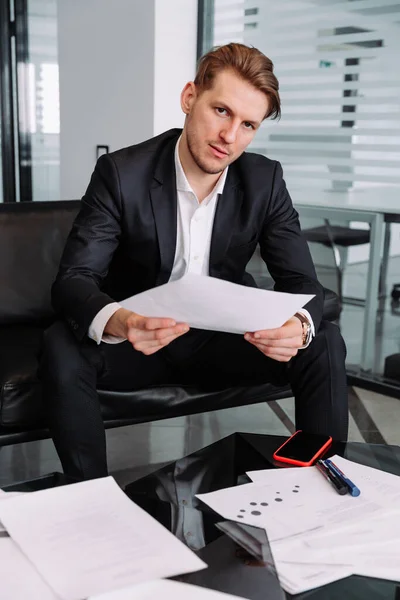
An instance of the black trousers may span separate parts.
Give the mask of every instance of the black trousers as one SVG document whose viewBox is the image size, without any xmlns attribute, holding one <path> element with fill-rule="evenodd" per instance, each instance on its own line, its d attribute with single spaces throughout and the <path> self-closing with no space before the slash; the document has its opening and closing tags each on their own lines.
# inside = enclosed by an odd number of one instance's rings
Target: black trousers
<svg viewBox="0 0 400 600">
<path fill-rule="evenodd" d="M 41 357 L 40 372 L 51 433 L 65 473 L 77 478 L 88 479 L 107 475 L 106 440 L 96 388 L 119 390 L 139 389 L 154 384 L 201 382 L 203 386 L 215 387 L 268 382 L 278 384 L 290 383 L 295 397 L 296 428 L 312 433 L 330 434 L 334 439 L 346 441 L 348 431 L 348 409 L 345 364 L 346 348 L 338 327 L 330 322 L 323 322 L 309 347 L 301 351 L 287 363 L 278 362 L 266 357 L 240 335 L 192 330 L 155 354 L 147 357 L 134 349 L 129 342 L 118 344 L 96 344 L 88 338 L 79 343 L 66 325 L 59 320 L 45 332 Z"/>
</svg>

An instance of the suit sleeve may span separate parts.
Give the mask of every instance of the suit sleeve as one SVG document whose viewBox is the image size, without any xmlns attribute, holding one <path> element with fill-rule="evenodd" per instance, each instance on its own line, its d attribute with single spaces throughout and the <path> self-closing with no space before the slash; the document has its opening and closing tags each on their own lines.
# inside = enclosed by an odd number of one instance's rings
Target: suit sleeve
<svg viewBox="0 0 400 600">
<path fill-rule="evenodd" d="M 324 294 L 322 285 L 318 282 L 316 273 L 307 243 L 301 231 L 297 212 L 294 208 L 283 177 L 282 166 L 277 162 L 274 174 L 271 198 L 259 242 L 262 257 L 275 283 L 274 289 L 283 292 L 307 294 L 315 294 L 314 298 L 303 307 L 310 312 L 316 332 L 322 319 Z"/>
<path fill-rule="evenodd" d="M 114 299 L 101 291 L 101 285 L 107 274 L 114 253 L 119 243 L 121 232 L 121 194 L 118 174 L 112 157 L 104 154 L 98 161 L 86 192 L 81 201 L 81 208 L 75 220 L 68 238 L 61 260 L 58 274 L 52 288 L 52 301 L 55 311 L 65 319 L 78 339 L 82 339 L 86 336 L 90 325 L 97 313 Z"/>
</svg>

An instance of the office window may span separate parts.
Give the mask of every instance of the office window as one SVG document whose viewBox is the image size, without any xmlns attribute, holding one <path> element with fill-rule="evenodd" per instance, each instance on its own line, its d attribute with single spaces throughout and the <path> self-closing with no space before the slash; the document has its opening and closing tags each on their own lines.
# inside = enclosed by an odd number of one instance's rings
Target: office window
<svg viewBox="0 0 400 600">
<path fill-rule="evenodd" d="M 0 3 L 0 21 L 2 50 L 0 54 L 1 70 L 1 117 L 3 141 L 1 162 L 4 175 L 1 188 L 3 192 L 0 197 L 4 201 L 57 200 L 60 194 L 59 173 L 59 137 L 60 129 L 57 42 L 57 0 L 5 0 Z"/>
<path fill-rule="evenodd" d="M 280 3 L 273 0 L 243 1 L 233 0 L 214 0 L 212 37 L 202 51 L 207 51 L 211 46 L 236 41 L 256 46 L 273 60 L 280 87 L 282 102 L 282 118 L 280 122 L 265 121 L 250 149 L 282 161 L 288 184 L 328 189 L 344 189 L 388 185 L 400 185 L 400 70 L 397 63 L 400 50 L 400 1 L 390 0 L 286 0 Z"/>
<path fill-rule="evenodd" d="M 28 58 L 30 71 L 29 104 L 32 116 L 31 127 L 32 165 L 32 200 L 58 200 L 60 195 L 59 172 L 60 165 L 59 148 L 60 121 L 59 110 L 59 89 L 57 43 L 57 0 L 29 0 L 27 4 L 28 10 Z"/>
</svg>

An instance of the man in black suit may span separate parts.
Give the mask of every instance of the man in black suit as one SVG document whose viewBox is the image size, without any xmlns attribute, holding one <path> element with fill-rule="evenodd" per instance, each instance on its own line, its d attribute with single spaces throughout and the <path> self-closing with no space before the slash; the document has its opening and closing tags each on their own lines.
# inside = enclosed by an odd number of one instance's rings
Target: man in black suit
<svg viewBox="0 0 400 600">
<path fill-rule="evenodd" d="M 322 321 L 323 295 L 286 186 L 279 163 L 259 155 L 244 152 L 264 119 L 280 115 L 278 86 L 271 61 L 258 50 L 239 44 L 228 44 L 202 57 L 196 78 L 182 89 L 181 105 L 186 117 L 183 131 L 174 129 L 140 144 L 105 155 L 99 159 L 66 245 L 52 293 L 54 307 L 61 318 L 45 334 L 41 371 L 51 430 L 65 472 L 75 477 L 89 478 L 107 475 L 105 434 L 95 387 L 129 390 L 170 382 L 187 382 L 214 385 L 270 382 L 291 384 L 296 401 L 296 426 L 310 432 L 328 433 L 337 439 L 347 439 L 348 416 L 344 342 L 336 325 Z M 118 301 L 191 272 L 203 274 L 247 285 L 255 285 L 245 270 L 257 244 L 275 282 L 275 290 L 316 295 L 303 309 L 278 329 L 237 335 L 197 330 L 168 318 L 147 318 L 120 307 Z"/>
</svg>

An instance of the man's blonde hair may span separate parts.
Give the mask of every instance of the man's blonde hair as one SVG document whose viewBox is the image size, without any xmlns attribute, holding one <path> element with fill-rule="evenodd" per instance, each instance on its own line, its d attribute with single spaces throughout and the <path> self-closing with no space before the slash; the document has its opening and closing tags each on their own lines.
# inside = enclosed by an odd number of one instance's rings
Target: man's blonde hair
<svg viewBox="0 0 400 600">
<path fill-rule="evenodd" d="M 201 92 L 212 88 L 215 77 L 219 72 L 229 69 L 233 71 L 238 75 L 257 89 L 263 92 L 268 98 L 269 109 L 264 118 L 271 117 L 273 120 L 281 116 L 281 106 L 279 92 L 279 84 L 277 79 L 273 72 L 273 62 L 259 50 L 239 43 L 229 43 L 229 44 L 217 47 L 213 49 L 200 58 L 196 76 L 194 81 L 201 94 Z"/>
</svg>

